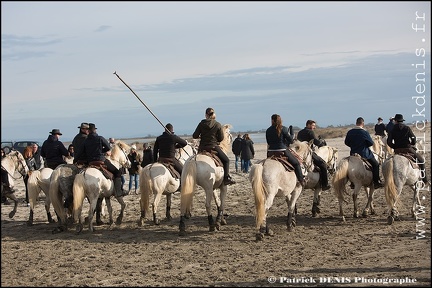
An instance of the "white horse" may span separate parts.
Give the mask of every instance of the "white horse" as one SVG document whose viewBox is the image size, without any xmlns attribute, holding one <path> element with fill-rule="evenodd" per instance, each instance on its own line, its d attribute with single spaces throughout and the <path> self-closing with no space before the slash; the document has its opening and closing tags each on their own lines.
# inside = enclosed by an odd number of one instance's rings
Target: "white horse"
<svg viewBox="0 0 432 288">
<path fill-rule="evenodd" d="M 400 195 L 404 186 L 408 186 L 414 191 L 413 202 L 411 209 L 411 216 L 415 218 L 415 211 L 416 205 L 421 205 L 419 195 L 419 190 L 424 189 L 425 185 L 422 180 L 419 168 L 413 168 L 413 165 L 407 157 L 397 154 L 395 154 L 387 159 L 383 164 L 383 174 L 385 182 L 384 187 L 386 201 L 390 211 L 390 215 L 388 217 L 388 223 L 389 225 L 393 224 L 394 220 L 399 220 L 399 214 L 397 207 Z"/>
<path fill-rule="evenodd" d="M 84 198 L 88 198 L 89 206 L 88 219 L 89 231 L 94 232 L 95 230 L 93 226 L 93 216 L 96 210 L 96 206 L 101 207 L 103 197 L 105 200 L 109 215 L 109 224 L 114 224 L 110 197 L 114 196 L 120 204 L 121 208 L 120 212 L 116 220 L 116 225 L 120 225 L 122 223 L 124 211 L 126 204 L 124 203 L 123 196 L 116 196 L 114 185 L 114 181 L 106 178 L 102 172 L 98 168 L 88 167 L 75 176 L 73 184 L 73 211 L 74 221 L 79 221 L 79 222 L 76 228 L 77 233 L 80 233 L 83 229 L 84 220 L 81 216 Z M 125 143 L 117 140 L 111 151 L 111 155 L 107 159 L 118 169 L 121 167 L 130 167 L 130 161 L 127 155 L 130 150 L 130 146 Z M 96 211 L 97 215 L 98 224 L 102 224 L 100 217 L 100 211 Z"/>
<path fill-rule="evenodd" d="M 354 209 L 353 218 L 359 218 L 358 203 L 358 194 L 361 188 L 364 187 L 368 200 L 366 205 L 362 213 L 363 218 L 368 216 L 369 212 L 373 215 L 375 214 L 373 203 L 374 188 L 372 171 L 366 169 L 364 161 L 362 160 L 360 156 L 350 156 L 342 159 L 339 163 L 332 181 L 334 190 L 339 202 L 339 214 L 345 221 L 342 205 L 346 201 L 344 198 L 344 194 L 348 194 L 346 187 L 347 182 L 350 181 L 354 184 L 354 190 L 352 194 Z"/>
<path fill-rule="evenodd" d="M 308 180 L 306 184 L 305 189 L 312 189 L 314 192 L 313 202 L 312 209 L 312 217 L 316 217 L 320 212 L 320 207 L 319 209 L 320 202 L 320 198 L 322 190 L 320 182 L 320 173 L 316 171 L 312 171 L 307 174 Z M 333 175 L 336 171 L 338 156 L 338 152 L 337 148 L 328 146 L 321 146 L 320 148 L 315 148 L 314 152 L 319 156 L 326 162 L 328 170 L 328 175 Z"/>
<path fill-rule="evenodd" d="M 1 159 L 1 164 L 2 168 L 6 171 L 8 175 L 9 185 L 12 189 L 14 186 L 14 180 L 20 179 L 13 177 L 16 171 L 20 173 L 20 177 L 24 177 L 29 171 L 29 169 L 23 156 L 18 150 L 13 150 Z M 9 214 L 9 218 L 13 218 L 16 213 L 18 205 L 18 200 L 14 193 L 4 193 L 4 188 L 1 184 L 1 194 L 14 201 L 14 206 L 13 210 Z"/>
<path fill-rule="evenodd" d="M 297 180 L 294 170 L 288 171 L 279 161 L 269 158 L 261 162 L 253 165 L 249 176 L 252 186 L 255 201 L 256 215 L 256 240 L 263 240 L 264 234 L 272 236 L 273 232 L 269 227 L 266 220 L 268 211 L 272 206 L 275 197 L 285 197 L 288 206 L 287 223 L 287 228 L 290 232 L 296 224 L 295 217 L 295 210 L 296 202 L 302 191 L 302 186 Z M 308 142 L 301 142 L 296 140 L 290 147 L 294 154 L 297 154 L 304 174 L 313 170 L 312 150 Z"/>
<path fill-rule="evenodd" d="M 146 213 L 149 209 L 150 195 L 152 194 L 154 198 L 152 203 L 153 221 L 156 225 L 160 224 L 157 214 L 158 206 L 161 199 L 162 195 L 166 195 L 167 199 L 166 208 L 166 219 L 172 219 L 170 212 L 171 208 L 171 199 L 174 192 L 178 191 L 180 184 L 180 179 L 173 177 L 168 168 L 162 163 L 152 163 L 141 169 L 140 176 L 140 190 L 141 198 L 140 202 L 141 214 L 138 224 L 140 226 L 144 225 Z M 184 147 L 176 149 L 176 157 L 183 165 L 189 157 L 196 155 L 196 149 L 190 143 Z"/>
<path fill-rule="evenodd" d="M 381 136 L 377 135 L 374 135 L 371 137 L 373 141 L 373 144 L 370 148 L 370 149 L 374 155 L 375 158 L 380 165 L 383 163 L 386 158 L 387 155 L 386 151 L 386 144 L 384 144 L 384 143 Z"/>
<path fill-rule="evenodd" d="M 189 158 L 185 163 L 182 171 L 181 180 L 180 216 L 179 235 L 182 236 L 186 235 L 186 230 L 185 219 L 191 215 L 193 197 L 198 185 L 204 189 L 206 196 L 206 203 L 205 205 L 207 213 L 209 226 L 209 231 L 219 230 L 221 225 L 226 224 L 223 213 L 225 205 L 225 200 L 227 192 L 227 186 L 223 182 L 224 171 L 222 166 L 216 166 L 214 159 L 205 154 L 200 153 Z M 224 153 L 227 153 L 231 148 L 232 137 L 230 132 L 231 126 L 229 123 L 222 126 L 224 135 L 224 139 L 220 142 L 219 146 Z M 213 219 L 211 205 L 212 197 L 215 200 L 218 212 L 215 223 Z M 215 189 L 219 189 L 220 193 L 220 199 L 216 194 Z"/>
<path fill-rule="evenodd" d="M 53 171 L 51 168 L 46 167 L 39 170 L 31 171 L 31 175 L 30 173 L 27 184 L 28 194 L 30 206 L 30 210 L 29 219 L 27 223 L 29 226 L 33 225 L 34 209 L 36 202 L 41 191 L 43 191 L 45 195 L 45 209 L 47 214 L 48 222 L 53 223 L 55 222 L 51 215 L 50 210 L 51 201 L 49 195 L 49 190 L 51 175 Z"/>
</svg>

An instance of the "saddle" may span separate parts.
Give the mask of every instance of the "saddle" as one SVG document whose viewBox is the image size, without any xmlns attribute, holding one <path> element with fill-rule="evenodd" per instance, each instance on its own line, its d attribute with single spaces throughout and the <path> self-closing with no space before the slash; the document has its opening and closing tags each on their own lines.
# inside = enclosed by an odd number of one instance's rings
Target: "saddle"
<svg viewBox="0 0 432 288">
<path fill-rule="evenodd" d="M 173 178 L 178 179 L 180 179 L 181 175 L 179 173 L 174 167 L 173 160 L 169 158 L 159 157 L 158 159 L 158 163 L 160 163 L 164 165 L 168 170 L 171 174 Z"/>
<path fill-rule="evenodd" d="M 294 171 L 294 167 L 288 162 L 287 158 L 284 153 L 284 151 L 267 151 L 267 159 L 261 160 L 259 163 L 258 161 L 258 163 L 263 165 L 266 160 L 269 159 L 271 159 L 277 161 L 282 164 L 282 165 L 285 169 L 285 170 L 289 172 Z"/>
<path fill-rule="evenodd" d="M 396 154 L 404 157 L 408 159 L 413 169 L 419 169 L 419 167 L 417 163 L 416 162 L 416 158 L 414 153 L 408 148 L 396 148 L 398 149 L 394 149 L 394 153 L 396 156 Z"/>
<path fill-rule="evenodd" d="M 369 163 L 367 159 L 360 156 L 359 154 L 355 153 L 356 154 L 352 155 L 351 156 L 359 158 L 360 159 L 361 159 L 366 170 L 371 171 L 372 171 L 372 165 Z M 350 157 L 350 156 L 348 157 L 344 158 L 347 159 Z"/>
<path fill-rule="evenodd" d="M 113 180 L 113 173 L 107 170 L 107 166 L 105 165 L 104 161 L 93 161 L 89 163 L 88 168 L 95 168 L 101 171 L 103 175 L 104 175 L 106 179 Z"/>
<path fill-rule="evenodd" d="M 223 164 L 219 157 L 217 155 L 217 151 L 213 150 L 213 147 L 211 146 L 205 146 L 207 147 L 203 147 L 199 148 L 198 153 L 199 154 L 205 155 L 208 156 L 214 160 L 216 167 L 223 167 Z"/>
</svg>

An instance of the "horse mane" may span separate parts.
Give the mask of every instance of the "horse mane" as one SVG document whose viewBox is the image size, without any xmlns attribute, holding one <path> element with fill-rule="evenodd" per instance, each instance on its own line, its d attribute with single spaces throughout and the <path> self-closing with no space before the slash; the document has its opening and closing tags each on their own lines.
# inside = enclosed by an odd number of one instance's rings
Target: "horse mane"
<svg viewBox="0 0 432 288">
<path fill-rule="evenodd" d="M 118 141 L 115 141 L 115 144 L 111 150 L 111 159 L 119 159 L 119 153 L 124 153 L 121 151 L 121 147 L 122 148 L 127 151 L 131 150 L 130 149 L 130 146 L 124 142 L 120 140 L 116 140 Z"/>
<path fill-rule="evenodd" d="M 232 136 L 231 135 L 230 130 L 232 127 L 232 125 L 230 124 L 225 124 L 222 126 L 222 130 L 225 136 L 223 140 L 219 143 L 219 147 L 226 153 L 230 150 L 230 145 L 232 140 Z"/>
</svg>

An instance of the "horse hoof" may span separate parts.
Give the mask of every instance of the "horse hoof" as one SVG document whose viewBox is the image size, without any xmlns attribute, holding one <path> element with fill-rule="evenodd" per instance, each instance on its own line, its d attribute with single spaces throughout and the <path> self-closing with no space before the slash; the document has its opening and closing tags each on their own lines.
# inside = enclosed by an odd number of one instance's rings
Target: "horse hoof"
<svg viewBox="0 0 432 288">
<path fill-rule="evenodd" d="M 96 220 L 96 225 L 99 226 L 106 224 L 101 220 Z"/>
<path fill-rule="evenodd" d="M 53 219 L 49 219 L 48 222 L 51 223 L 55 223 L 57 222 Z"/>
<path fill-rule="evenodd" d="M 219 231 L 220 231 L 221 227 L 221 223 L 219 222 L 217 222 L 215 226 L 216 230 Z"/>
<path fill-rule="evenodd" d="M 264 234 L 262 233 L 256 233 L 256 241 L 263 241 L 264 239 Z"/>
<path fill-rule="evenodd" d="M 78 226 L 77 224 L 76 230 L 76 234 L 79 234 L 83 229 L 83 225 L 79 224 Z"/>
<path fill-rule="evenodd" d="M 186 236 L 186 231 L 182 230 L 179 231 L 179 236 Z"/>
<path fill-rule="evenodd" d="M 33 222 L 31 221 L 27 221 L 27 226 L 33 226 Z"/>
<path fill-rule="evenodd" d="M 222 218 L 220 223 L 222 224 L 220 225 L 227 225 L 227 222 L 225 218 Z"/>
<path fill-rule="evenodd" d="M 270 229 L 269 228 L 266 232 L 266 235 L 269 236 L 274 236 L 274 231 Z"/>
<path fill-rule="evenodd" d="M 387 224 L 390 225 L 392 225 L 393 224 L 395 219 L 391 216 L 388 216 L 387 220 Z"/>
<path fill-rule="evenodd" d="M 52 232 L 52 234 L 55 234 L 60 233 L 65 231 L 65 228 L 63 226 L 59 226 L 55 228 L 54 228 Z"/>
<path fill-rule="evenodd" d="M 155 219 L 154 222 L 155 225 L 160 225 L 160 220 L 159 219 Z"/>
<path fill-rule="evenodd" d="M 209 227 L 209 232 L 214 232 L 216 230 L 216 226 L 214 225 L 213 225 Z"/>
<path fill-rule="evenodd" d="M 291 225 L 287 226 L 287 228 L 288 232 L 292 232 L 294 227 Z"/>
</svg>

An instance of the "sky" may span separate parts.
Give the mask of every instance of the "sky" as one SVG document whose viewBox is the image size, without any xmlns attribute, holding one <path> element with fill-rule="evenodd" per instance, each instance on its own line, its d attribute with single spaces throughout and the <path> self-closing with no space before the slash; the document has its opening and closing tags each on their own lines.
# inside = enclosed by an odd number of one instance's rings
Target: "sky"
<svg viewBox="0 0 432 288">
<path fill-rule="evenodd" d="M 363 117 L 366 123 L 376 123 L 379 116 L 386 122 L 397 113 L 402 114 L 407 122 L 430 120 L 430 65 L 431 5 L 430 1 L 360 2 L 211 2 L 166 2 L 162 1 L 128 2 L 75 2 L 1 1 L 1 141 L 45 140 L 53 128 L 59 129 L 63 134 L 60 140 L 70 142 L 78 132 L 81 121 L 95 123 L 99 134 L 107 138 L 130 138 L 147 137 L 162 134 L 165 123 L 172 123 L 176 134 L 191 135 L 204 116 L 207 107 L 214 107 L 219 123 L 232 125 L 232 131 L 254 131 L 269 128 L 271 114 L 280 114 L 284 124 L 302 128 L 308 119 L 314 119 L 320 127 L 354 124 L 357 117 Z"/>
</svg>

